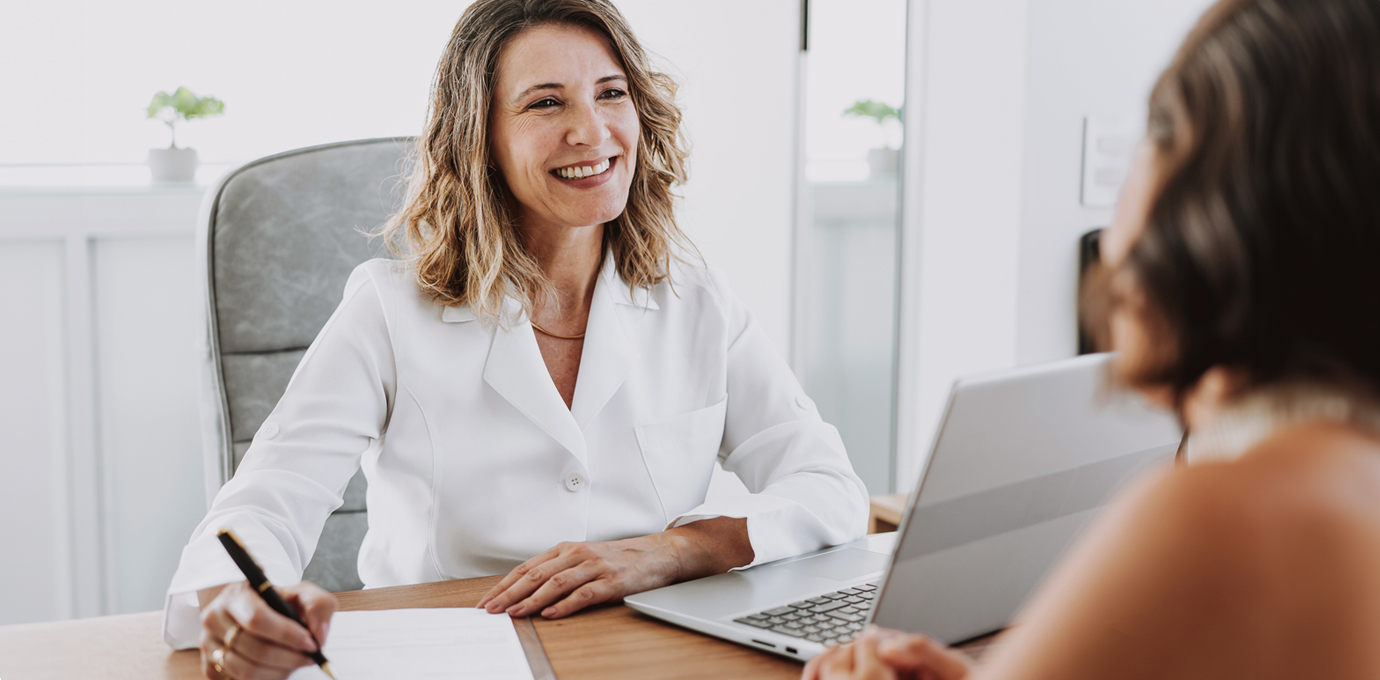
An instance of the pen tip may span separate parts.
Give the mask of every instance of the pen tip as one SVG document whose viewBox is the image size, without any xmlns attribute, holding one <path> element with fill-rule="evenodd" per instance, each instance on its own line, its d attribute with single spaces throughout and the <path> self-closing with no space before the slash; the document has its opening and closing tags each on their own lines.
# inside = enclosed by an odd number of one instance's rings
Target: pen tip
<svg viewBox="0 0 1380 680">
<path fill-rule="evenodd" d="M 334 680 L 338 680 L 334 674 L 331 670 L 328 663 L 323 663 L 319 666 L 326 674 Z"/>
</svg>

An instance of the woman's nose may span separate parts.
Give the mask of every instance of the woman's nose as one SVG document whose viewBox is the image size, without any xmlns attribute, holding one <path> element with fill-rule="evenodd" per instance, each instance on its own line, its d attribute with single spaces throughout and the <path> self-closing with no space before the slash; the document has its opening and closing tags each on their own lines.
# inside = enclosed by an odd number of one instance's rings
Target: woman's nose
<svg viewBox="0 0 1380 680">
<path fill-rule="evenodd" d="M 575 146 L 592 146 L 597 147 L 610 137 L 610 132 L 606 122 L 593 105 L 588 104 L 572 107 L 566 140 L 568 144 Z"/>
</svg>

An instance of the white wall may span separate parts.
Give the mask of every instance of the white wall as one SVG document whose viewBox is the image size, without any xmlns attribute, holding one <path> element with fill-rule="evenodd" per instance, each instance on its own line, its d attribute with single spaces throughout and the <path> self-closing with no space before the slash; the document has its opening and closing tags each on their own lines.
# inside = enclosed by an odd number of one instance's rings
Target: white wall
<svg viewBox="0 0 1380 680">
<path fill-rule="evenodd" d="M 143 114 L 155 92 L 185 85 L 201 95 L 214 95 L 227 103 L 225 116 L 190 123 L 178 131 L 179 143 L 195 147 L 210 160 L 242 161 L 290 148 L 355 138 L 406 134 L 422 126 L 432 72 L 456 19 L 469 3 L 465 0 L 411 0 L 394 4 L 358 0 L 243 0 L 233 3 L 193 2 L 186 0 L 47 0 L 6 3 L 6 20 L 0 23 L 0 63 L 26 66 L 0 69 L 0 89 L 26 94 L 0 108 L 4 128 L 29 134 L 0 136 L 0 162 L 141 162 L 147 148 L 168 145 L 167 129 Z"/>
<path fill-rule="evenodd" d="M 803 101 L 805 174 L 809 181 L 864 181 L 868 178 L 867 151 L 877 147 L 900 148 L 904 131 L 898 120 L 880 126 L 870 118 L 842 115 L 856 101 L 869 99 L 900 108 L 904 102 L 906 29 L 906 4 L 904 0 L 810 0 L 810 37 Z"/>
<path fill-rule="evenodd" d="M 898 442 L 898 487 L 909 489 L 917 478 L 952 381 L 964 374 L 1075 355 L 1077 236 L 1111 218 L 1109 209 L 1084 209 L 1080 204 L 1083 118 L 1088 115 L 1142 115 L 1149 89 L 1208 0 L 912 0 L 907 102 L 906 197 L 903 219 L 903 282 Z"/>
<path fill-rule="evenodd" d="M 660 0 L 615 0 L 646 46 L 681 86 L 680 98 L 691 143 L 691 179 L 682 191 L 681 224 L 711 264 L 723 269 L 736 291 L 783 354 L 789 349 L 791 246 L 795 140 L 793 128 L 799 17 L 799 0 L 695 0 L 692 6 Z"/>
<path fill-rule="evenodd" d="M 168 144 L 165 126 L 143 117 L 152 93 L 184 85 L 226 101 L 227 115 L 186 124 L 178 133 L 180 143 L 196 147 L 204 160 L 240 162 L 291 148 L 356 138 L 418 134 L 424 122 L 428 89 L 436 62 L 468 0 L 410 0 L 404 3 L 328 0 L 246 0 L 228 5 L 180 0 L 54 0 L 14 4 L 0 24 L 0 63 L 26 66 L 0 69 L 0 91 L 26 93 L 0 105 L 0 129 L 26 133 L 0 135 L 0 163 L 142 162 L 146 149 Z M 697 0 L 693 8 L 660 0 L 617 0 L 647 49 L 683 84 L 680 97 L 693 147 L 691 181 L 683 189 L 682 224 L 711 262 L 721 267 L 782 351 L 788 347 L 790 227 L 793 189 L 793 115 L 799 0 Z"/>
<path fill-rule="evenodd" d="M 1017 284 L 1015 362 L 1024 364 L 1066 357 L 1076 352 L 1076 304 L 1077 238 L 1086 231 L 1108 225 L 1111 208 L 1085 208 L 1080 205 L 1083 118 L 1087 116 L 1129 116 L 1143 120 L 1150 89 L 1199 15 L 1211 4 L 1208 0 L 1031 0 L 1028 14 L 1023 149 L 1023 177 Z"/>
<path fill-rule="evenodd" d="M 903 172 L 903 264 L 898 399 L 897 489 L 910 490 L 918 473 L 917 452 L 925 449 L 953 377 L 1013 362 L 1016 305 L 1015 266 L 1020 220 L 1021 154 L 1026 0 L 912 0 L 906 119 L 908 131 Z"/>
</svg>

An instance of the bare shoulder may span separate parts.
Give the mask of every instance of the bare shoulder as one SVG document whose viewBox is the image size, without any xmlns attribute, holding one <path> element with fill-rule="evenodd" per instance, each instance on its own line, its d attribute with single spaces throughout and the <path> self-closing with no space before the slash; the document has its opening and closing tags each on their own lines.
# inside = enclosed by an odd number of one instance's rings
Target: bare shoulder
<svg viewBox="0 0 1380 680">
<path fill-rule="evenodd" d="M 1380 444 L 1353 433 L 1298 430 L 1270 440 L 1237 461 L 1161 471 L 1141 479 L 1118 498 L 1031 601 L 991 677 L 1314 677 L 1321 666 L 1336 662 L 1337 677 L 1351 677 L 1349 670 L 1380 668 L 1380 658 L 1365 645 L 1347 643 L 1358 628 L 1380 636 L 1380 589 L 1372 575 L 1380 570 Z"/>
<path fill-rule="evenodd" d="M 1268 439 L 1235 461 L 1192 466 L 1148 479 L 1126 498 L 1127 512 L 1142 523 L 1172 522 L 1175 532 L 1189 543 L 1204 543 L 1209 546 L 1270 550 L 1283 542 L 1299 540 L 1317 541 L 1320 529 L 1330 522 L 1341 528 L 1356 521 L 1380 524 L 1380 438 L 1346 425 L 1321 423 L 1290 428 Z M 1231 540 L 1219 543 L 1223 530 L 1232 535 Z"/>
<path fill-rule="evenodd" d="M 1206 578 L 1218 575 L 1235 580 L 1241 587 L 1228 590 L 1254 604 L 1291 597 L 1285 581 L 1337 578 L 1342 556 L 1357 556 L 1373 548 L 1380 556 L 1380 440 L 1345 425 L 1319 424 L 1291 428 L 1267 440 L 1235 461 L 1194 466 L 1149 478 L 1125 498 L 1119 510 L 1126 528 L 1166 541 L 1149 558 L 1187 561 Z"/>
<path fill-rule="evenodd" d="M 1380 572 L 1380 440 L 1373 434 L 1343 424 L 1319 423 L 1289 428 L 1263 442 L 1234 462 L 1192 467 L 1162 481 L 1147 498 L 1145 511 L 1170 513 L 1183 540 L 1178 546 L 1204 576 L 1200 584 L 1214 583 L 1211 599 L 1181 601 L 1193 611 L 1232 625 L 1233 637 L 1220 649 L 1235 650 L 1238 665 L 1265 662 L 1257 671 L 1282 677 L 1373 677 L 1380 668 L 1380 655 L 1369 641 L 1380 635 L 1380 588 L 1373 575 Z"/>
<path fill-rule="evenodd" d="M 1265 584 L 1265 595 L 1299 616 L 1321 616 L 1324 607 L 1338 614 L 1354 607 L 1371 607 L 1370 616 L 1380 618 L 1380 596 L 1369 602 L 1360 595 L 1375 590 L 1373 574 L 1380 573 L 1380 438 L 1376 434 L 1338 423 L 1318 423 L 1291 428 L 1264 442 L 1230 466 L 1228 479 L 1214 486 L 1238 500 L 1243 525 L 1251 530 L 1250 545 L 1276 577 Z"/>
<path fill-rule="evenodd" d="M 1236 462 L 1238 477 L 1243 484 L 1279 492 L 1278 501 L 1267 508 L 1300 512 L 1320 512 L 1340 518 L 1348 514 L 1357 513 L 1371 519 L 1380 519 L 1380 446 L 1380 434 L 1339 423 L 1316 423 L 1290 428 L 1263 442 Z"/>
</svg>

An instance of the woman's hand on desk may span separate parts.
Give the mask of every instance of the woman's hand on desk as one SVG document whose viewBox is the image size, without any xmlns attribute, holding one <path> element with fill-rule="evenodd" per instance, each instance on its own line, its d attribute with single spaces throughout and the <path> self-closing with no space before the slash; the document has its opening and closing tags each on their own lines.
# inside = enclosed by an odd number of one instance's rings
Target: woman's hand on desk
<svg viewBox="0 0 1380 680">
<path fill-rule="evenodd" d="M 625 596 L 681 581 L 719 573 L 750 563 L 754 554 L 749 541 L 745 519 L 721 517 L 695 522 L 648 536 L 608 542 L 562 543 L 516 567 L 482 598 L 478 606 L 492 613 L 506 611 L 513 616 L 540 615 L 547 618 L 561 618 L 592 604 L 620 600 Z"/>
<path fill-rule="evenodd" d="M 232 678 L 239 680 L 282 680 L 298 668 L 314 664 L 304 653 L 317 650 L 316 639 L 324 643 L 337 602 L 335 596 L 312 583 L 304 581 L 294 586 L 275 588 L 311 627 L 311 634 L 293 621 L 272 610 L 262 597 L 252 591 L 247 582 L 240 582 L 200 591 L 202 632 L 200 645 L 203 673 L 211 679 Z M 217 661 L 216 650 L 221 650 L 222 660 Z M 222 671 L 215 670 L 218 662 Z"/>
<path fill-rule="evenodd" d="M 969 662 L 964 655 L 924 635 L 911 634 L 870 626 L 859 639 L 850 644 L 831 648 L 811 660 L 804 669 L 801 680 L 891 680 L 895 679 L 938 680 L 963 680 L 970 675 Z"/>
</svg>

